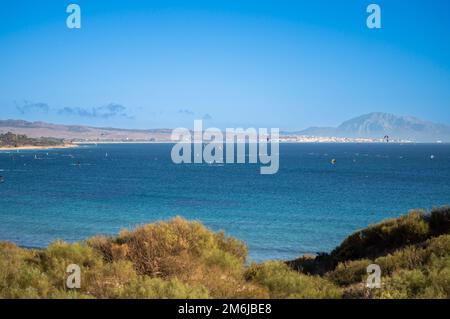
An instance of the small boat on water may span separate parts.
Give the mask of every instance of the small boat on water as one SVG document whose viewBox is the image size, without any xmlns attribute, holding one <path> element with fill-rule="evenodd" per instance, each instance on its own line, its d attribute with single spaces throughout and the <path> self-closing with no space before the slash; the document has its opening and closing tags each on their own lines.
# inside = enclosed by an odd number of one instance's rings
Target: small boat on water
<svg viewBox="0 0 450 319">
<path fill-rule="evenodd" d="M 0 176 L 0 183 L 3 183 L 4 181 L 5 180 L 3 176 Z"/>
</svg>

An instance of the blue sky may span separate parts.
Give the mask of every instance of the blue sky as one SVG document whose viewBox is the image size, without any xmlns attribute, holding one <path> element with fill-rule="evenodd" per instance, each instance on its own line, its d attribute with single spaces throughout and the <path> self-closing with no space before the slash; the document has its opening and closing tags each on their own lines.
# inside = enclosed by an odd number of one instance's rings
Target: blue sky
<svg viewBox="0 0 450 319">
<path fill-rule="evenodd" d="M 227 127 L 246 126 L 271 127 L 293 130 L 307 127 L 336 125 L 351 117 L 374 111 L 411 115 L 430 120 L 450 124 L 450 1 L 359 0 L 273 1 L 256 0 L 162 1 L 119 1 L 108 0 L 36 1 L 16 0 L 3 3 L 0 12 L 0 118 L 16 118 L 71 124 L 141 128 L 192 126 L 193 120 L 204 118 L 210 126 Z M 382 11 L 382 30 L 369 30 L 366 25 L 366 7 L 371 3 L 380 4 Z M 77 30 L 66 28 L 66 6 L 75 2 L 81 6 L 82 29 Z"/>
</svg>

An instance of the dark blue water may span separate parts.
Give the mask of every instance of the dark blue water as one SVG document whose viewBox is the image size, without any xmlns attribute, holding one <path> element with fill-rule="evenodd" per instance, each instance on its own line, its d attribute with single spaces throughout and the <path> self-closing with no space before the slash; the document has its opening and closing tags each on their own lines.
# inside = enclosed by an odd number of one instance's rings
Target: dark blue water
<svg viewBox="0 0 450 319">
<path fill-rule="evenodd" d="M 240 164 L 217 166 L 204 164 L 188 165 L 173 165 L 170 158 L 171 144 L 128 144 L 87 146 L 74 149 L 38 151 L 0 152 L 0 175 L 5 176 L 5 182 L 0 184 L 0 240 L 9 240 L 21 245 L 35 247 L 45 246 L 56 239 L 75 241 L 97 234 L 115 234 L 121 229 L 180 215 L 190 219 L 200 220 L 214 230 L 223 229 L 229 234 L 246 241 L 250 247 L 250 259 L 293 258 L 302 254 L 331 250 L 353 231 L 388 217 L 398 216 L 413 208 L 429 208 L 450 203 L 450 145 L 346 144 L 280 144 L 280 171 L 274 175 L 259 175 L 259 165 Z M 337 160 L 336 166 L 329 163 L 333 157 Z"/>
</svg>

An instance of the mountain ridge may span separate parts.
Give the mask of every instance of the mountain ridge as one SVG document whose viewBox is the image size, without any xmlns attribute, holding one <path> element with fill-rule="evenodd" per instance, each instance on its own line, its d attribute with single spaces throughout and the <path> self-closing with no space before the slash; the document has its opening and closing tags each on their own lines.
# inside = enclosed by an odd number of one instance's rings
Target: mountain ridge
<svg viewBox="0 0 450 319">
<path fill-rule="evenodd" d="M 381 139 L 388 135 L 390 140 L 418 142 L 441 142 L 450 143 L 450 125 L 436 123 L 411 116 L 400 116 L 389 113 L 373 112 L 355 117 L 345 121 L 336 127 L 311 127 L 298 131 L 286 131 L 280 134 L 285 135 L 321 137 L 354 138 Z M 166 128 L 158 129 L 128 129 L 108 127 L 97 127 L 81 125 L 72 125 L 54 124 L 41 121 L 32 122 L 23 120 L 7 119 L 9 120 L 0 120 L 0 133 L 11 132 L 15 134 L 23 134 L 33 138 L 48 137 L 76 141 L 157 141 L 166 142 L 170 141 L 171 129 Z"/>
<path fill-rule="evenodd" d="M 392 139 L 403 140 L 409 140 L 415 142 L 450 142 L 450 126 L 420 119 L 412 116 L 400 116 L 389 113 L 377 112 L 372 112 L 348 120 L 336 127 L 310 127 L 304 130 L 293 132 L 297 135 L 316 136 L 324 137 L 329 136 L 352 138 L 382 138 L 387 135 Z"/>
</svg>

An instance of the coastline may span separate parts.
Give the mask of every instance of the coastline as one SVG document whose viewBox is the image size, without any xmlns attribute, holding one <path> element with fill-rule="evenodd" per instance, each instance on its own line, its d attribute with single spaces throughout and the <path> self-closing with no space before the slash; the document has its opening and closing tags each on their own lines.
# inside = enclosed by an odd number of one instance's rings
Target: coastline
<svg viewBox="0 0 450 319">
<path fill-rule="evenodd" d="M 388 143 L 379 141 L 295 141 L 281 140 L 278 144 L 391 144 L 395 145 L 414 144 L 421 144 L 442 145 L 446 145 L 450 144 L 450 143 L 424 142 L 415 142 L 407 141 L 409 142 L 399 141 L 393 141 Z M 79 141 L 73 143 L 79 145 L 92 145 L 115 144 L 176 144 L 177 141 L 162 140 L 164 141 L 96 141 L 98 142 L 90 141 Z"/>
<path fill-rule="evenodd" d="M 51 146 L 34 146 L 28 145 L 30 146 L 9 147 L 0 147 L 0 151 L 6 151 L 25 150 L 42 150 L 57 149 L 76 148 L 80 146 L 77 144 L 63 144 L 65 145 Z"/>
</svg>

